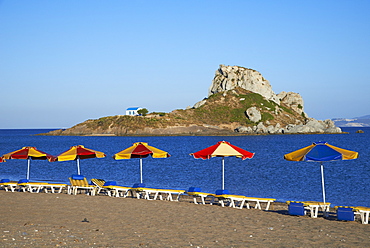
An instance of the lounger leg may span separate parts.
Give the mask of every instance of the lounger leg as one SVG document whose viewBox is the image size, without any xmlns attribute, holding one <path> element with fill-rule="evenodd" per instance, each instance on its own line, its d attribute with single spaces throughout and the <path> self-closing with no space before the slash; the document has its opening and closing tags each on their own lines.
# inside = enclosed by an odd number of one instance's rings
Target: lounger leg
<svg viewBox="0 0 370 248">
<path fill-rule="evenodd" d="M 256 202 L 255 209 L 257 209 L 261 210 L 260 202 L 257 200 Z"/>
<path fill-rule="evenodd" d="M 244 199 L 242 200 L 241 200 L 240 204 L 239 209 L 242 209 L 244 205 L 245 201 Z"/>
<path fill-rule="evenodd" d="M 176 201 L 180 201 L 181 195 L 183 195 L 179 193 L 176 198 Z"/>
<path fill-rule="evenodd" d="M 362 224 L 368 224 L 369 214 L 369 213 L 367 210 L 366 212 L 360 211 L 359 213 L 360 215 Z"/>
<path fill-rule="evenodd" d="M 369 216 L 369 212 L 368 210 L 365 214 L 364 212 L 365 218 L 364 219 L 364 223 L 362 224 L 368 224 Z"/>
<path fill-rule="evenodd" d="M 124 199 L 125 198 L 126 198 L 130 192 L 131 192 L 131 196 L 132 194 L 132 192 L 129 190 L 127 190 L 124 194 L 122 194 Z"/>
<path fill-rule="evenodd" d="M 314 206 L 316 207 L 310 207 L 311 215 L 312 218 L 317 218 L 318 212 L 318 206 Z"/>
<path fill-rule="evenodd" d="M 42 186 L 38 186 L 37 189 L 36 194 L 37 192 L 38 194 L 43 187 Z"/>
<path fill-rule="evenodd" d="M 267 205 L 265 209 L 266 211 L 269 210 L 270 202 L 269 200 L 267 203 Z"/>
<path fill-rule="evenodd" d="M 153 199 L 154 200 L 156 200 L 159 194 L 159 192 L 155 192 Z M 150 200 L 150 193 L 148 193 L 148 200 Z M 161 194 L 160 197 L 161 198 Z M 161 199 L 161 200 L 162 200 L 163 199 Z"/>
</svg>

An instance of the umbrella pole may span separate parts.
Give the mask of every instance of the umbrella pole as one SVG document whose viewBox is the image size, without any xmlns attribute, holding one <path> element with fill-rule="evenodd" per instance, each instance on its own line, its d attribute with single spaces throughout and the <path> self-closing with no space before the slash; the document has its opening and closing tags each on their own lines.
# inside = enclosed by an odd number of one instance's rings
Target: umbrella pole
<svg viewBox="0 0 370 248">
<path fill-rule="evenodd" d="M 143 183 L 142 169 L 142 159 L 140 156 L 140 183 Z"/>
<path fill-rule="evenodd" d="M 324 175 L 323 164 L 324 163 L 320 162 L 321 168 L 322 184 L 323 200 L 324 204 L 326 203 L 325 194 L 325 190 Z"/>
<path fill-rule="evenodd" d="M 80 175 L 80 162 L 78 157 L 77 159 L 77 165 L 78 175 Z"/>
<path fill-rule="evenodd" d="M 224 190 L 224 157 L 222 157 L 222 190 Z"/>
<path fill-rule="evenodd" d="M 28 160 L 27 175 L 27 180 L 29 180 L 30 168 L 30 158 L 26 159 Z"/>
</svg>

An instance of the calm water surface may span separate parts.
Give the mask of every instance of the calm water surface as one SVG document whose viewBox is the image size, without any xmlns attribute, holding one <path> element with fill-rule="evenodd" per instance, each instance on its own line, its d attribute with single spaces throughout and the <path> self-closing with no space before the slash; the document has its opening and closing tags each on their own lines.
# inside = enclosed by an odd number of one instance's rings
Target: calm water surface
<svg viewBox="0 0 370 248">
<path fill-rule="evenodd" d="M 212 192 L 221 188 L 221 158 L 214 158 L 207 160 L 194 159 L 189 153 L 195 152 L 224 140 L 256 154 L 254 158 L 245 160 L 230 157 L 225 159 L 225 188 L 234 194 L 241 194 L 249 196 L 268 197 L 275 198 L 279 201 L 294 200 L 322 200 L 320 164 L 312 162 L 290 162 L 283 159 L 284 154 L 297 150 L 317 141 L 326 141 L 333 145 L 359 152 L 360 156 L 358 160 L 328 162 L 324 163 L 324 167 L 326 190 L 326 199 L 334 205 L 358 205 L 370 207 L 370 200 L 369 196 L 370 188 L 370 128 L 361 128 L 366 133 L 360 134 L 355 133 L 359 128 L 342 128 L 350 134 L 292 135 L 244 136 L 205 136 L 157 137 L 91 137 L 69 136 L 35 136 L 34 134 L 46 132 L 49 130 L 28 129 L 16 130 L 0 130 L 0 155 L 17 150 L 25 146 L 35 146 L 40 150 L 56 156 L 74 145 L 80 145 L 106 153 L 107 157 L 102 159 L 88 159 L 80 161 L 81 173 L 89 179 L 94 178 L 100 178 L 117 182 L 122 185 L 130 186 L 140 181 L 139 170 L 139 159 L 121 160 L 115 161 L 111 156 L 137 142 L 147 142 L 151 145 L 170 153 L 172 157 L 164 159 L 154 159 L 150 157 L 143 159 L 143 180 L 147 187 L 163 187 L 181 189 L 187 189 L 193 186 L 200 187 L 203 191 Z M 70 175 L 77 173 L 76 161 L 56 162 L 51 163 L 46 161 L 31 161 L 30 179 L 35 181 L 42 180 L 49 180 L 59 182 L 67 182 Z M 18 180 L 26 177 L 27 165 L 27 160 L 9 160 L 4 163 L 0 163 L 0 178 L 8 178 L 12 180 Z"/>
</svg>

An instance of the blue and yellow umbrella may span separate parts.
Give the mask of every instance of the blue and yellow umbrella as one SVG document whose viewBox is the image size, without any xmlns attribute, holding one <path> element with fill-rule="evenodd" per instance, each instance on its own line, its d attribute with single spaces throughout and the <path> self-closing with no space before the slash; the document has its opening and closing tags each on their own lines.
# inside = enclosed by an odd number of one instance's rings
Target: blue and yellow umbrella
<svg viewBox="0 0 370 248">
<path fill-rule="evenodd" d="M 325 194 L 324 174 L 323 167 L 323 162 L 332 161 L 358 159 L 358 152 L 348 150 L 337 147 L 331 145 L 326 142 L 316 142 L 311 145 L 290 153 L 284 155 L 284 159 L 291 161 L 320 162 L 321 168 L 322 185 L 323 195 L 323 202 L 326 203 Z"/>
</svg>

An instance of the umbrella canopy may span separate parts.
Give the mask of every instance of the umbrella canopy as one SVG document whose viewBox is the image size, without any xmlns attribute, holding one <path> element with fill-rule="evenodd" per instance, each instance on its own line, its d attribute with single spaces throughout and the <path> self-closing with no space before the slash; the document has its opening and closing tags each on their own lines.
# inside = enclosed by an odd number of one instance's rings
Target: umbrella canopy
<svg viewBox="0 0 370 248">
<path fill-rule="evenodd" d="M 136 158 L 140 158 L 140 183 L 143 183 L 142 170 L 142 158 L 148 157 L 150 155 L 154 158 L 167 158 L 171 156 L 169 153 L 164 151 L 148 145 L 148 143 L 142 142 L 138 142 L 133 144 L 134 145 L 130 147 L 115 154 L 113 157 L 115 160 L 126 159 Z"/>
<path fill-rule="evenodd" d="M 69 149 L 67 151 L 63 152 L 56 157 L 56 161 L 67 161 L 76 160 L 77 162 L 78 175 L 80 175 L 80 165 L 79 161 L 80 159 L 97 158 L 103 158 L 106 156 L 103 152 L 97 151 L 87 148 L 86 148 L 82 145 L 76 145 L 78 146 L 73 146 Z"/>
<path fill-rule="evenodd" d="M 337 147 L 331 145 L 326 142 L 316 142 L 311 145 L 295 151 L 284 155 L 284 159 L 291 161 L 299 161 L 316 162 L 320 162 L 321 167 L 322 187 L 323 195 L 323 199 L 324 203 L 326 202 L 325 195 L 324 170 L 323 172 L 323 162 L 329 161 L 346 160 L 358 159 L 358 152 L 348 150 Z"/>
<path fill-rule="evenodd" d="M 224 157 L 228 157 L 232 156 L 235 157 L 243 159 L 241 160 L 249 159 L 253 158 L 254 155 L 255 154 L 238 147 L 233 145 L 228 142 L 224 141 L 221 141 L 214 145 L 194 153 L 191 153 L 192 156 L 197 159 L 209 159 L 213 157 L 222 157 L 222 190 L 224 190 Z"/>
<path fill-rule="evenodd" d="M 55 160 L 55 157 L 39 150 L 35 147 L 22 147 L 24 148 L 8 153 L 3 155 L 2 158 L 5 162 L 5 159 L 27 159 L 28 161 L 27 174 L 27 179 L 29 179 L 30 171 L 30 160 L 47 160 L 51 162 Z"/>
</svg>

